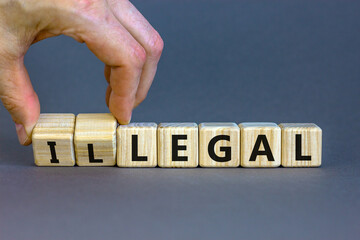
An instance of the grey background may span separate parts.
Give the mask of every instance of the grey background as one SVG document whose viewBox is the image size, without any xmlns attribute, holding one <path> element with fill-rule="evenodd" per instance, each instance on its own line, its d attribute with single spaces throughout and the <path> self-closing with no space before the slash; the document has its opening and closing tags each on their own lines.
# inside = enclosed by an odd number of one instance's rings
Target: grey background
<svg viewBox="0 0 360 240">
<path fill-rule="evenodd" d="M 0 239 L 241 239 L 358 239 L 360 235 L 360 162 L 359 145 L 360 15 L 360 3 L 355 1 L 143 1 L 133 2 L 160 33 L 165 41 L 165 47 L 156 78 L 146 101 L 134 111 L 133 121 L 161 122 L 172 121 L 229 121 L 314 122 L 323 129 L 323 167 L 314 169 L 200 169 L 160 169 L 80 168 L 38 168 L 33 165 L 32 147 L 23 147 L 18 144 L 14 126 L 6 110 L 0 106 Z M 40 99 L 42 112 L 107 112 L 104 98 L 106 85 L 103 75 L 103 66 L 86 47 L 67 37 L 57 37 L 33 45 L 25 59 L 32 81 Z"/>
</svg>

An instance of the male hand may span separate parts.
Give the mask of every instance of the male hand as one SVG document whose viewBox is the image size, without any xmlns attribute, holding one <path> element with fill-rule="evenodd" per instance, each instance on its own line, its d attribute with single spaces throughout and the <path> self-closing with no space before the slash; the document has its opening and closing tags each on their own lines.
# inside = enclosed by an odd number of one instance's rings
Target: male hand
<svg viewBox="0 0 360 240">
<path fill-rule="evenodd" d="M 106 102 L 110 110 L 121 124 L 126 124 L 130 121 L 133 108 L 144 100 L 152 83 L 163 48 L 163 42 L 160 36 L 134 6 L 126 0 L 0 0 L 0 97 L 4 105 L 10 113 L 15 124 L 20 144 L 27 145 L 31 143 L 31 132 L 36 123 L 40 113 L 40 106 L 38 98 L 32 87 L 28 74 L 23 62 L 25 53 L 31 45 L 41 40 L 62 34 L 69 36 L 86 45 L 99 59 L 105 63 L 105 77 L 109 85 L 106 92 Z"/>
</svg>

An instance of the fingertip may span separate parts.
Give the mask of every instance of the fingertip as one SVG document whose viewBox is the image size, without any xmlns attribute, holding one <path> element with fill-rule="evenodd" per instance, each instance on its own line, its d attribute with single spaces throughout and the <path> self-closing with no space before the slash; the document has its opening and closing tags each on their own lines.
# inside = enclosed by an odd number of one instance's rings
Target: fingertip
<svg viewBox="0 0 360 240">
<path fill-rule="evenodd" d="M 128 125 L 131 121 L 131 115 L 130 118 L 125 119 L 121 121 L 118 120 L 119 124 L 122 125 Z"/>
<path fill-rule="evenodd" d="M 28 132 L 22 124 L 15 123 L 16 130 L 18 137 L 19 143 L 22 145 L 26 146 L 31 144 L 31 130 L 29 134 Z"/>
<path fill-rule="evenodd" d="M 19 143 L 22 145 L 27 146 L 31 144 L 32 142 L 32 132 L 37 122 L 40 115 L 40 111 L 39 104 L 34 104 L 37 105 L 35 108 L 31 108 L 33 109 L 32 115 L 29 115 L 28 119 L 27 120 L 25 124 L 17 123 L 15 122 L 16 131 L 18 136 Z"/>
<path fill-rule="evenodd" d="M 125 116 L 125 114 L 123 114 L 123 113 L 119 115 L 120 114 L 115 114 L 112 112 L 115 117 L 120 125 L 126 125 L 130 123 L 131 121 L 132 116 L 131 112 L 130 115 Z"/>
<path fill-rule="evenodd" d="M 132 115 L 132 111 L 128 112 L 129 111 L 122 111 L 118 109 L 114 110 L 111 107 L 110 110 L 111 112 L 117 120 L 120 125 L 126 125 L 130 123 L 131 121 Z"/>
<path fill-rule="evenodd" d="M 118 96 L 112 92 L 110 96 L 109 105 L 109 109 L 110 111 L 121 125 L 126 125 L 130 123 L 132 116 L 133 104 L 133 100 L 127 98 L 123 98 Z"/>
</svg>

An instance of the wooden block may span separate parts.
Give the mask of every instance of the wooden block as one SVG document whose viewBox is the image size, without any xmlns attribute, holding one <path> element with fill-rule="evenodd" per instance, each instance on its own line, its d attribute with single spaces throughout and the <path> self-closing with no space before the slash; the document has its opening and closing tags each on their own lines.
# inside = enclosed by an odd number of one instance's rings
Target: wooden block
<svg viewBox="0 0 360 240">
<path fill-rule="evenodd" d="M 283 123 L 279 125 L 282 130 L 282 166 L 287 167 L 317 167 L 321 166 L 322 144 L 322 129 L 315 124 L 311 123 Z"/>
<path fill-rule="evenodd" d="M 117 165 L 120 167 L 155 167 L 157 164 L 157 123 L 131 123 L 127 125 L 120 125 L 117 130 Z"/>
<path fill-rule="evenodd" d="M 161 123 L 158 127 L 158 165 L 161 167 L 198 167 L 198 127 L 196 123 Z"/>
<path fill-rule="evenodd" d="M 238 167 L 240 164 L 240 130 L 238 126 L 234 123 L 201 123 L 199 126 L 199 163 L 201 167 Z"/>
<path fill-rule="evenodd" d="M 239 124 L 241 133 L 240 134 L 241 138 L 240 142 L 241 162 L 241 167 L 279 167 L 281 162 L 281 129 L 277 124 L 273 123 L 262 123 L 260 122 L 246 123 L 247 122 Z"/>
<path fill-rule="evenodd" d="M 106 113 L 104 114 L 81 114 L 77 115 L 76 120 L 74 139 L 76 159 L 77 166 L 114 166 L 116 162 L 116 134 L 117 122 L 113 115 Z"/>
<path fill-rule="evenodd" d="M 75 114 L 41 114 L 32 134 L 32 140 L 35 163 L 38 166 L 74 166 L 75 160 L 73 141 L 73 137 L 75 124 Z"/>
</svg>

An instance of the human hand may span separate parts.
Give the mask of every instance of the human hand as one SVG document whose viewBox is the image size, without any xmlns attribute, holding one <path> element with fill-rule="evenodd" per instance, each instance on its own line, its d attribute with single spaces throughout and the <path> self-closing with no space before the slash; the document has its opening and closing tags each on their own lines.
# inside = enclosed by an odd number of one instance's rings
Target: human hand
<svg viewBox="0 0 360 240">
<path fill-rule="evenodd" d="M 28 74 L 23 62 L 25 53 L 32 44 L 47 38 L 63 34 L 69 36 L 86 45 L 99 59 L 105 63 L 105 77 L 109 85 L 106 92 L 106 102 L 110 110 L 121 124 L 126 124 L 130 121 L 133 108 L 142 102 L 145 98 L 154 78 L 163 47 L 163 41 L 160 36 L 134 6 L 126 0 L 0 0 L 0 97 L 4 105 L 11 115 L 16 125 L 16 129 L 20 143 L 28 146 L 31 142 L 31 132 L 36 123 L 40 113 L 40 106 L 38 98 L 32 87 Z"/>
</svg>

